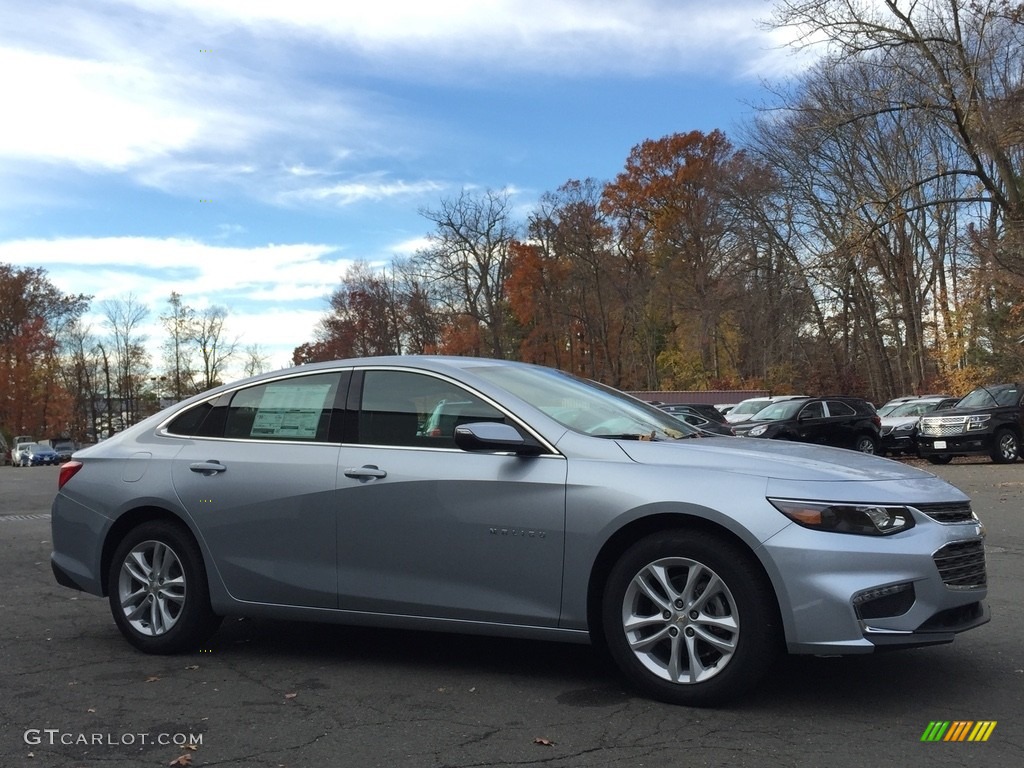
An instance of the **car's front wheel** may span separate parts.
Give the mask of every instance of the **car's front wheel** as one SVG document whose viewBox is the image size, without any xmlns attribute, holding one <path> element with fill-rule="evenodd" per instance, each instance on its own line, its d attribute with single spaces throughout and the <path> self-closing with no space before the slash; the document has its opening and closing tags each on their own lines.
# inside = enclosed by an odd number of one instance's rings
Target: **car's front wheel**
<svg viewBox="0 0 1024 768">
<path fill-rule="evenodd" d="M 1019 456 L 1020 448 L 1018 437 L 1011 429 L 1003 429 L 998 430 L 994 437 L 994 447 L 991 456 L 992 460 L 997 463 L 1012 463 L 1016 461 Z"/>
<path fill-rule="evenodd" d="M 602 601 L 602 625 L 605 643 L 614 662 L 633 686 L 649 696 L 671 703 L 692 706 L 715 706 L 735 697 L 754 685 L 770 666 L 779 649 L 776 601 L 764 574 L 750 556 L 719 537 L 700 532 L 668 531 L 647 536 L 628 549 L 610 571 Z"/>
<path fill-rule="evenodd" d="M 115 622 L 128 641 L 142 651 L 159 654 L 178 653 L 194 649 L 216 630 L 221 620 L 211 609 L 206 575 L 200 551 L 190 533 L 182 525 L 166 521 L 150 521 L 131 530 L 119 544 L 111 561 L 108 580 L 109 602 Z"/>
</svg>

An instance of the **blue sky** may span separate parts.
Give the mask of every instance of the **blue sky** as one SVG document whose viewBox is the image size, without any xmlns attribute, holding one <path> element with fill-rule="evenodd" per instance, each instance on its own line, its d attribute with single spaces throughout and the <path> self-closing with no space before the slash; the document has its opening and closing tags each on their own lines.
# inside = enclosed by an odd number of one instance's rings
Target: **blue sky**
<svg viewBox="0 0 1024 768">
<path fill-rule="evenodd" d="M 508 190 L 524 218 L 539 197 L 571 179 L 609 180 L 622 170 L 630 149 L 646 139 L 692 130 L 736 132 L 764 97 L 761 78 L 778 79 L 794 71 L 799 61 L 757 23 L 772 11 L 766 0 L 434 0 L 430 2 L 333 0 L 0 0 L 0 105 L 0 262 L 44 268 L 62 291 L 94 295 L 94 304 L 131 295 L 150 308 L 150 337 L 159 342 L 158 318 L 174 290 L 192 307 L 226 306 L 229 332 L 243 346 L 259 343 L 275 367 L 288 365 L 292 348 L 311 339 L 329 295 L 353 260 L 382 264 L 419 248 L 431 227 L 419 212 L 467 190 Z M 104 333 L 98 316 L 92 330 Z"/>
</svg>

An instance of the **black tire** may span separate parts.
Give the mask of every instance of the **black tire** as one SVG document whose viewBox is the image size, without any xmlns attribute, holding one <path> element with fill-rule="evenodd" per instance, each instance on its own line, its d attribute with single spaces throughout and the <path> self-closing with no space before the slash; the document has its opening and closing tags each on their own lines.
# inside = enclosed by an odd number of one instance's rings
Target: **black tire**
<svg viewBox="0 0 1024 768">
<path fill-rule="evenodd" d="M 854 445 L 854 449 L 860 452 L 868 454 L 875 454 L 878 449 L 878 444 L 876 439 L 870 434 L 862 434 L 857 436 Z"/>
<path fill-rule="evenodd" d="M 210 637 L 220 624 L 221 618 L 214 613 L 210 604 L 207 576 L 199 548 L 189 531 L 179 524 L 163 520 L 144 523 L 128 532 L 116 549 L 108 571 L 108 600 L 116 624 L 129 643 L 148 654 L 169 654 L 186 652 L 194 649 Z"/>
<path fill-rule="evenodd" d="M 1007 428 L 1003 428 L 996 431 L 993 440 L 993 447 L 991 455 L 992 462 L 1003 464 L 1016 462 L 1019 457 L 1020 453 L 1020 442 L 1018 436 L 1013 430 Z"/>
<path fill-rule="evenodd" d="M 927 456 L 927 460 L 932 464 L 937 465 L 944 465 L 950 463 L 953 457 L 948 454 L 935 454 Z"/>
<path fill-rule="evenodd" d="M 610 572 L 602 598 L 602 628 L 608 653 L 628 682 L 643 694 L 669 703 L 690 706 L 716 706 L 733 699 L 755 685 L 772 664 L 781 646 L 775 597 L 763 572 L 750 555 L 715 535 L 700 532 L 666 531 L 647 536 L 628 548 Z M 631 629 L 626 627 L 631 618 L 637 622 Z M 703 593 L 711 585 L 714 592 Z"/>
</svg>

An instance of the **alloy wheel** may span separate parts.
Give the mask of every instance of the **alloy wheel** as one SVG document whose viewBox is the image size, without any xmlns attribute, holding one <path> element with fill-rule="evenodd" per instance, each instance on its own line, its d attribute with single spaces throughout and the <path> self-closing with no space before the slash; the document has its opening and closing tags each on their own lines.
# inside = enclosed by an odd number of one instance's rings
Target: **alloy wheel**
<svg viewBox="0 0 1024 768">
<path fill-rule="evenodd" d="M 622 606 L 622 623 L 629 647 L 636 658 L 651 673 L 671 683 L 697 683 L 710 679 L 726 668 L 735 653 L 740 632 L 740 623 L 735 601 L 726 583 L 706 565 L 688 558 L 664 558 L 646 566 L 636 574 L 625 593 Z"/>
<path fill-rule="evenodd" d="M 118 596 L 124 617 L 135 630 L 144 635 L 153 636 L 164 635 L 173 628 L 181 616 L 186 599 L 187 585 L 181 562 L 174 550 L 164 542 L 153 540 L 146 540 L 135 546 L 123 560 L 118 581 Z"/>
</svg>

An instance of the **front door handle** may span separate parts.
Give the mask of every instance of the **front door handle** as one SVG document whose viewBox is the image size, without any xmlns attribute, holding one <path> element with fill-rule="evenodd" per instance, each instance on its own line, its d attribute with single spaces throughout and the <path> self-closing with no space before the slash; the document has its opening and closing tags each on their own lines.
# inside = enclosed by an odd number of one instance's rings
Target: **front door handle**
<svg viewBox="0 0 1024 768">
<path fill-rule="evenodd" d="M 226 471 L 226 466 L 215 460 L 208 460 L 210 461 L 196 462 L 189 465 L 189 469 L 194 472 L 209 476 L 218 473 Z"/>
<path fill-rule="evenodd" d="M 376 465 L 366 465 L 356 468 L 348 468 L 344 470 L 344 475 L 350 478 L 364 480 L 383 478 L 387 476 L 387 472 L 378 468 Z"/>
</svg>

